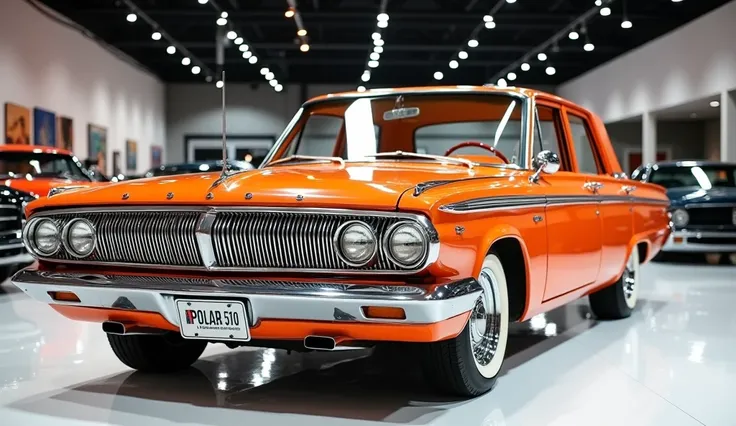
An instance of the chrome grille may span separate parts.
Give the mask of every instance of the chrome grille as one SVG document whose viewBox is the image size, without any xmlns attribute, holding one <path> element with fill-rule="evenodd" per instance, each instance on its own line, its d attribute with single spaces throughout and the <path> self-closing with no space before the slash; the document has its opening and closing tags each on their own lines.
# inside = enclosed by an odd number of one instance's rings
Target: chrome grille
<svg viewBox="0 0 736 426">
<path fill-rule="evenodd" d="M 328 269 L 337 270 L 356 270 L 339 258 L 333 245 L 333 236 L 342 223 L 352 220 L 362 220 L 372 227 L 379 238 L 391 224 L 397 222 L 396 218 L 380 216 L 371 217 L 344 215 L 274 211 L 228 212 L 219 212 L 213 226 L 212 235 L 216 264 L 221 267 L 230 268 Z M 390 261 L 379 246 L 377 262 L 371 266 L 357 269 L 370 270 L 401 270 Z"/>
<path fill-rule="evenodd" d="M 193 266 L 202 266 L 195 232 L 200 213 L 196 212 L 182 211 L 121 211 L 119 212 L 96 212 L 53 215 L 60 229 L 70 220 L 78 217 L 90 220 L 97 230 L 97 245 L 92 255 L 86 261 L 134 264 L 150 265 Z M 62 250 L 55 255 L 56 259 L 71 260 L 78 260 Z"/>
</svg>

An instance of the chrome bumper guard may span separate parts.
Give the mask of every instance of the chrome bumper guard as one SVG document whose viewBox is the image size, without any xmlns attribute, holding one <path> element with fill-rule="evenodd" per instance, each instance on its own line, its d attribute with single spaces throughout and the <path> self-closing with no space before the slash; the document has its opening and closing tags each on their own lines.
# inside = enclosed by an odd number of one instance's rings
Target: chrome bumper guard
<svg viewBox="0 0 736 426">
<path fill-rule="evenodd" d="M 736 252 L 736 244 L 727 242 L 727 240 L 732 240 L 736 239 L 736 232 L 700 231 L 678 230 L 674 230 L 670 235 L 662 250 L 664 252 L 700 252 L 704 253 L 715 252 Z M 709 243 L 701 243 L 692 240 L 697 240 L 701 238 L 711 240 Z M 723 239 L 723 243 L 718 243 L 718 239 Z M 675 239 L 682 239 L 676 243 Z"/>
<path fill-rule="evenodd" d="M 408 285 L 371 285 L 340 283 L 244 279 L 234 280 L 179 278 L 150 276 L 108 275 L 39 271 L 29 267 L 12 277 L 12 283 L 36 300 L 47 303 L 100 308 L 124 309 L 159 313 L 177 327 L 179 323 L 175 300 L 179 298 L 210 298 L 247 300 L 251 327 L 261 319 L 345 322 L 430 324 L 442 321 L 471 310 L 482 290 L 475 278 L 459 280 L 434 288 L 431 292 L 420 286 Z M 395 307 L 403 308 L 407 319 L 401 320 L 365 318 L 363 306 Z M 51 299 L 49 292 L 70 291 L 77 295 L 81 302 L 62 302 Z"/>
</svg>

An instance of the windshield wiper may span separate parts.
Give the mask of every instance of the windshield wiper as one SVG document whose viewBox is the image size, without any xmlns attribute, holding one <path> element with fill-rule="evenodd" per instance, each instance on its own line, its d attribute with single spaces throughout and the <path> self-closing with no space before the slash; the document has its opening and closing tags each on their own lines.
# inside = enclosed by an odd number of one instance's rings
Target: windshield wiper
<svg viewBox="0 0 736 426">
<path fill-rule="evenodd" d="M 422 154 L 400 151 L 396 151 L 392 152 L 386 152 L 366 155 L 366 157 L 383 158 L 390 158 L 403 157 L 425 159 L 443 162 L 451 162 L 464 165 L 471 169 L 474 167 L 474 163 L 466 159 L 454 157 L 442 156 L 426 154 Z"/>
<path fill-rule="evenodd" d="M 318 162 L 333 162 L 338 163 L 342 166 L 344 166 L 345 162 L 342 158 L 338 157 L 319 156 L 297 155 L 292 155 L 292 156 L 269 162 L 265 167 L 277 164 L 281 164 L 294 161 L 298 161 L 302 160 Z"/>
</svg>

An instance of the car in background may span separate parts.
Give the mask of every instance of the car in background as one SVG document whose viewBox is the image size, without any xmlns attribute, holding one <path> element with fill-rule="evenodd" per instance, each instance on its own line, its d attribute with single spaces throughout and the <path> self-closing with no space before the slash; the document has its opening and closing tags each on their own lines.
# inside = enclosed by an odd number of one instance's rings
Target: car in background
<svg viewBox="0 0 736 426">
<path fill-rule="evenodd" d="M 19 269 L 32 263 L 34 259 L 27 251 L 22 241 L 22 228 L 25 222 L 24 209 L 26 204 L 36 199 L 37 197 L 26 192 L 21 191 L 5 186 L 0 186 L 0 283 L 1 283 Z"/>
<path fill-rule="evenodd" d="M 143 176 L 145 178 L 161 176 L 177 175 L 195 173 L 214 172 L 218 172 L 222 171 L 223 161 L 213 161 L 211 162 L 201 162 L 163 165 L 153 168 L 146 172 Z M 228 162 L 229 169 L 233 171 L 241 171 L 254 169 L 253 164 L 243 161 L 229 161 Z"/>
<path fill-rule="evenodd" d="M 4 179 L 4 185 L 35 195 L 46 196 L 52 188 L 67 186 L 92 186 L 96 184 L 81 163 L 70 151 L 58 148 L 29 145 L 0 145 L 0 178 Z"/>
<path fill-rule="evenodd" d="M 647 164 L 640 167 L 632 173 L 632 179 L 644 182 L 657 184 L 666 188 L 667 194 L 671 201 L 671 218 L 674 229 L 662 251 L 663 253 L 676 252 L 692 252 L 728 255 L 732 263 L 736 263 L 736 163 L 725 163 L 705 161 L 678 161 Z"/>
</svg>

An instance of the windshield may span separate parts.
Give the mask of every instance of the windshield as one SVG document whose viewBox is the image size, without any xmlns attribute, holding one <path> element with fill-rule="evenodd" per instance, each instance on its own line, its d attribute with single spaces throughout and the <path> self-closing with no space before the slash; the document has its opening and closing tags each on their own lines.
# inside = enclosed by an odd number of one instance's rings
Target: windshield
<svg viewBox="0 0 736 426">
<path fill-rule="evenodd" d="M 655 166 L 650 173 L 650 182 L 669 188 L 695 187 L 695 188 L 707 190 L 720 187 L 736 187 L 736 166 L 722 165 L 703 165 L 699 166 Z"/>
<path fill-rule="evenodd" d="M 0 176 L 7 178 L 25 178 L 28 176 L 34 177 L 55 178 L 90 181 L 90 179 L 82 170 L 80 166 L 72 156 L 60 154 L 31 152 L 4 152 L 0 154 Z"/>
<path fill-rule="evenodd" d="M 520 98 L 502 94 L 392 94 L 375 97 L 328 100 L 307 106 L 291 132 L 275 150 L 270 162 L 294 156 L 302 156 L 301 160 L 309 161 L 309 157 L 331 157 L 346 160 L 364 160 L 377 153 L 401 152 L 445 156 L 450 148 L 467 141 L 476 141 L 495 148 L 508 158 L 510 164 L 521 166 L 525 154 L 522 140 L 524 100 Z M 503 165 L 502 161 L 488 150 L 475 146 L 461 147 L 450 155 L 469 159 L 474 162 L 495 165 Z M 416 156 L 396 156 L 397 161 L 428 161 Z"/>
</svg>

